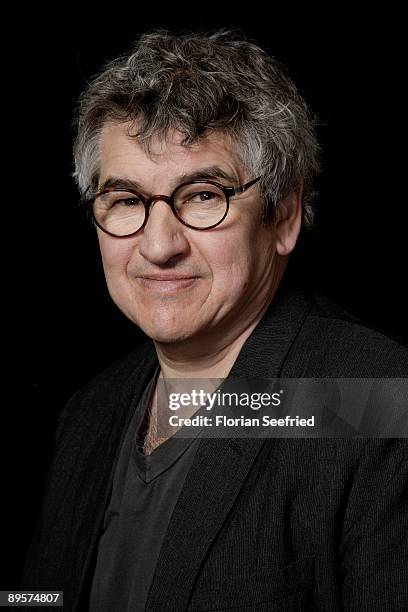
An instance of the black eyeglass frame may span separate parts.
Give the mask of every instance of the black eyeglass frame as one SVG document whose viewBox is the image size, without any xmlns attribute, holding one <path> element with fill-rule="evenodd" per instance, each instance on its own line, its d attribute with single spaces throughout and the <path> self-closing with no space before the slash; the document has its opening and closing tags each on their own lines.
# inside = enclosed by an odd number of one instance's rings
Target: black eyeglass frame
<svg viewBox="0 0 408 612">
<path fill-rule="evenodd" d="M 117 238 L 127 238 L 136 234 L 142 230 L 146 224 L 149 217 L 151 204 L 156 201 L 160 200 L 166 202 L 170 207 L 176 218 L 184 225 L 192 229 L 203 231 L 216 227 L 224 220 L 227 215 L 229 210 L 230 198 L 244 192 L 261 179 L 263 177 L 258 177 L 252 181 L 237 187 L 225 186 L 215 181 L 210 180 L 200 179 L 185 182 L 177 186 L 173 191 L 170 196 L 162 195 L 154 195 L 148 198 L 133 190 L 124 188 L 110 187 L 98 192 L 90 198 L 83 197 L 79 203 L 88 210 L 94 224 L 105 233 Z M 198 228 L 189 224 L 179 217 L 175 208 L 175 196 L 178 190 L 187 185 L 192 184 L 201 184 L 203 183 L 213 185 L 221 189 L 225 196 L 226 200 L 226 211 L 222 218 L 216 223 L 210 226 L 203 228 Z M 145 210 L 145 217 L 141 226 L 135 231 L 129 234 L 123 235 L 118 235 L 110 232 L 100 225 L 95 216 L 93 208 L 94 203 L 97 197 L 113 191 L 124 192 L 137 196 L 143 203 Z"/>
</svg>

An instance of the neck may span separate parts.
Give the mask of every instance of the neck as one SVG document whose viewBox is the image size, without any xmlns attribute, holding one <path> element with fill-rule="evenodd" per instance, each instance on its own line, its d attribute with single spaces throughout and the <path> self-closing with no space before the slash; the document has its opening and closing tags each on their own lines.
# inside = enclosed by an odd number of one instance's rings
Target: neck
<svg viewBox="0 0 408 612">
<path fill-rule="evenodd" d="M 233 365 L 245 341 L 258 323 L 258 319 L 231 341 L 205 354 L 186 359 L 175 351 L 169 350 L 168 346 L 163 347 L 156 343 L 156 349 L 161 369 L 161 377 L 168 378 L 223 378 L 227 376 Z"/>
</svg>

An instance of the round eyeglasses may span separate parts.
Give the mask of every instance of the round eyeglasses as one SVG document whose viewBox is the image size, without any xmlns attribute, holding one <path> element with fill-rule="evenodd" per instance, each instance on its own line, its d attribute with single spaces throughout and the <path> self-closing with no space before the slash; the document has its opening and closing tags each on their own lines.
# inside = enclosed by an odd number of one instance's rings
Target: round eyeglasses
<svg viewBox="0 0 408 612">
<path fill-rule="evenodd" d="M 183 224 L 193 229 L 204 230 L 213 228 L 220 224 L 226 217 L 229 209 L 230 198 L 244 192 L 261 179 L 261 176 L 243 185 L 236 187 L 228 187 L 213 181 L 205 181 L 197 180 L 179 185 L 170 196 L 162 195 L 154 195 L 148 198 L 134 191 L 116 187 L 110 187 L 99 192 L 90 198 L 84 198 L 81 203 L 86 206 L 91 213 L 94 223 L 104 232 L 115 237 L 129 237 L 140 231 L 147 222 L 151 206 L 156 201 L 160 200 L 165 202 L 169 205 L 177 219 Z"/>
</svg>

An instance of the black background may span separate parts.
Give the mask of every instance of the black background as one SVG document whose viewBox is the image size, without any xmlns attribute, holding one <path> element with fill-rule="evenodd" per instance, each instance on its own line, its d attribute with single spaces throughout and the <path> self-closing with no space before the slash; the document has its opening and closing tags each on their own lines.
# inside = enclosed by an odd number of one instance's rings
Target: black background
<svg viewBox="0 0 408 612">
<path fill-rule="evenodd" d="M 303 94 L 320 119 L 318 135 L 323 147 L 323 173 L 319 181 L 318 234 L 301 246 L 293 264 L 297 274 L 362 319 L 401 337 L 406 335 L 406 183 L 404 69 L 399 15 L 379 11 L 357 16 L 352 10 L 330 8 L 305 14 L 252 4 L 241 8 L 204 4 L 184 9 L 154 5 L 150 13 L 113 7 L 86 18 L 74 6 L 65 13 L 25 13 L 9 25 L 14 35 L 4 63 L 11 66 L 12 77 L 4 76 L 6 111 L 2 132 L 12 134 L 6 154 L 12 205 L 4 209 L 3 224 L 5 303 L 11 307 L 11 315 L 4 316 L 4 337 L 11 336 L 11 348 L 4 351 L 12 371 L 5 379 L 2 477 L 5 491 L 2 545 L 4 566 L 0 588 L 14 588 L 39 506 L 47 467 L 52 453 L 52 437 L 57 415 L 70 395 L 98 372 L 137 345 L 143 335 L 113 306 L 105 287 L 95 234 L 83 218 L 77 205 L 78 195 L 72 179 L 71 122 L 74 105 L 87 80 L 108 60 L 127 50 L 139 33 L 159 26 L 173 31 L 238 27 L 286 64 Z"/>
</svg>

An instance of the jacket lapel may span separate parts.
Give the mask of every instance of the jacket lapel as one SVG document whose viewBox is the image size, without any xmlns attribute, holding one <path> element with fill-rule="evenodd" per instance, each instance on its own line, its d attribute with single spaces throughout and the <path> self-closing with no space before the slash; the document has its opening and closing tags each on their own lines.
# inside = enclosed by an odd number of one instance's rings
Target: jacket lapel
<svg viewBox="0 0 408 612">
<path fill-rule="evenodd" d="M 170 610 L 178 611 L 186 609 L 195 580 L 206 554 L 230 511 L 263 444 L 263 439 L 236 438 L 232 439 L 205 439 L 201 441 L 194 460 L 173 513 L 159 557 L 149 594 L 146 609 L 151 611 Z M 311 307 L 312 301 L 305 291 L 283 284 L 260 322 L 245 343 L 228 377 L 233 378 L 257 377 L 274 378 L 279 376 L 286 356 Z"/>
<path fill-rule="evenodd" d="M 72 590 L 79 595 L 72 603 L 72 609 L 87 609 L 89 596 L 100 535 L 105 511 L 109 503 L 112 489 L 113 479 L 120 450 L 131 419 L 133 415 L 133 409 L 137 404 L 158 363 L 157 356 L 153 344 L 148 343 L 142 358 L 133 359 L 132 354 L 126 367 L 127 375 L 125 379 L 120 381 L 119 392 L 116 377 L 113 385 L 108 384 L 106 390 L 101 393 L 104 397 L 103 407 L 99 409 L 99 420 L 92 411 L 92 417 L 81 429 L 86 432 L 86 438 L 81 443 L 81 448 L 78 456 L 85 457 L 80 465 L 73 465 L 71 469 L 78 482 L 74 484 L 75 496 L 72 502 L 72 508 L 84 508 L 81 521 L 72 521 L 78 526 L 78 530 L 71 538 L 75 541 L 70 548 L 73 559 L 61 565 L 65 567 L 72 567 L 76 572 L 71 578 L 70 583 L 79 587 Z M 96 469 L 91 471 L 87 468 L 94 464 Z"/>
</svg>

